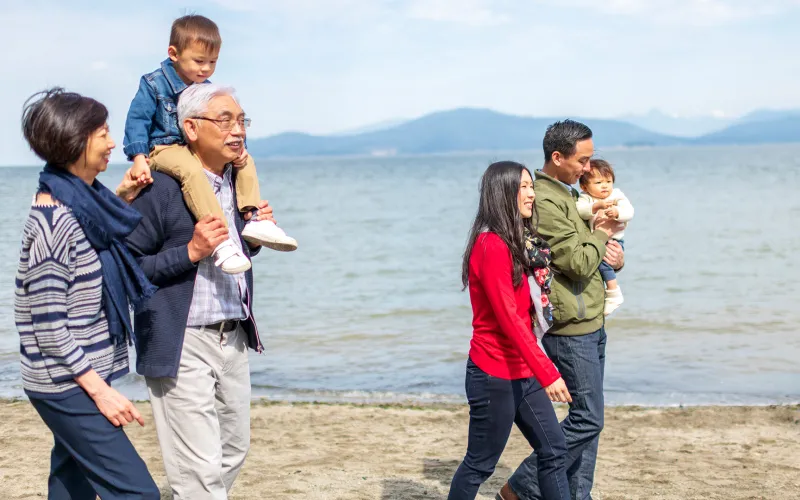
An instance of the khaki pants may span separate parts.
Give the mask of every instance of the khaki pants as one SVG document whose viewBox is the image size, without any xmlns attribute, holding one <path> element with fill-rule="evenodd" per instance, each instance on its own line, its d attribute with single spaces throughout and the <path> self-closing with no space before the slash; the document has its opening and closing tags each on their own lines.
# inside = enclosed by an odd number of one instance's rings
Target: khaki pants
<svg viewBox="0 0 800 500">
<path fill-rule="evenodd" d="M 151 161 L 150 165 L 153 170 L 167 174 L 180 182 L 185 201 L 191 213 L 199 220 L 208 215 L 217 215 L 227 227 L 227 221 L 199 160 L 186 146 L 181 145 L 155 146 L 150 155 Z M 237 171 L 235 184 L 238 207 L 241 212 L 246 212 L 256 208 L 261 200 L 256 169 L 252 157 L 248 157 L 246 165 Z"/>
<path fill-rule="evenodd" d="M 231 332 L 223 333 L 207 328 L 186 327 L 177 378 L 146 378 L 159 443 L 163 458 L 166 475 L 175 500 L 226 500 L 235 480 L 243 465 L 250 446 L 250 401 L 251 391 L 246 332 L 240 326 Z"/>
</svg>

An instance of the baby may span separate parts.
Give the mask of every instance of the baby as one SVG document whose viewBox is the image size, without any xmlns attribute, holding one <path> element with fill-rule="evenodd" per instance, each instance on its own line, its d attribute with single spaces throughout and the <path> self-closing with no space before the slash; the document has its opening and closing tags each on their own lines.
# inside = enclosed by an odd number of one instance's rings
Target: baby
<svg viewBox="0 0 800 500">
<path fill-rule="evenodd" d="M 227 226 L 226 218 L 198 159 L 186 147 L 177 118 L 177 105 L 180 93 L 190 85 L 207 83 L 214 72 L 222 42 L 217 25 L 212 21 L 200 15 L 187 15 L 175 20 L 172 26 L 167 58 L 159 68 L 141 78 L 139 89 L 131 104 L 125 125 L 124 151 L 129 160 L 133 161 L 132 178 L 149 177 L 151 167 L 180 181 L 185 203 L 197 220 L 214 214 Z M 255 212 L 261 199 L 255 165 L 243 146 L 241 155 L 232 165 L 237 168 L 235 188 L 239 212 Z M 245 226 L 241 237 L 247 241 L 281 251 L 295 250 L 298 243 L 272 222 L 253 218 Z M 251 267 L 250 261 L 233 241 L 227 239 L 216 248 L 213 255 L 216 265 L 229 274 L 244 272 Z M 192 117 L 203 122 L 204 126 L 215 126 L 225 133 L 236 127 L 247 128 L 251 120 L 213 119 L 209 117 Z"/>
<path fill-rule="evenodd" d="M 600 211 L 607 217 L 626 224 L 633 218 L 634 212 L 633 206 L 621 190 L 614 188 L 615 176 L 613 168 L 607 161 L 600 159 L 592 159 L 590 163 L 590 170 L 580 178 L 580 186 L 582 191 L 576 204 L 580 216 L 592 224 Z M 615 271 L 603 261 L 598 268 L 606 285 L 606 295 L 604 313 L 607 317 L 623 303 L 623 296 L 617 281 Z M 611 236 L 624 248 L 624 229 Z"/>
</svg>

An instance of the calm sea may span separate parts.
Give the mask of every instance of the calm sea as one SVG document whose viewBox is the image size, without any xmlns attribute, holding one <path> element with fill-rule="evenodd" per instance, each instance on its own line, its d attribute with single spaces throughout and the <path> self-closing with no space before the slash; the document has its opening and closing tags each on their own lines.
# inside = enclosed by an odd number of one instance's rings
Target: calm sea
<svg viewBox="0 0 800 500">
<path fill-rule="evenodd" d="M 378 401 L 464 401 L 464 368 L 471 332 L 471 311 L 467 294 L 460 288 L 460 266 L 465 237 L 476 208 L 479 176 L 491 161 L 511 158 L 538 169 L 541 155 L 538 151 L 437 156 L 342 159 L 273 160 L 258 162 L 262 187 L 281 225 L 299 241 L 299 251 L 288 254 L 266 251 L 255 259 L 255 311 L 266 347 L 265 355 L 251 354 L 253 396 L 290 400 Z M 609 404 L 764 404 L 800 401 L 800 266 L 796 252 L 800 249 L 800 145 L 727 148 L 612 150 L 599 152 L 616 166 L 618 183 L 636 207 L 636 216 L 626 232 L 626 266 L 619 278 L 626 301 L 609 325 L 605 391 Z M 0 396 L 22 396 L 18 370 L 18 339 L 13 320 L 13 287 L 21 230 L 37 180 L 37 168 L 0 168 L 0 256 Z M 141 378 L 131 374 L 119 385 L 130 397 L 147 398 Z M 116 185 L 124 169 L 115 166 L 99 178 L 110 186 Z"/>
</svg>

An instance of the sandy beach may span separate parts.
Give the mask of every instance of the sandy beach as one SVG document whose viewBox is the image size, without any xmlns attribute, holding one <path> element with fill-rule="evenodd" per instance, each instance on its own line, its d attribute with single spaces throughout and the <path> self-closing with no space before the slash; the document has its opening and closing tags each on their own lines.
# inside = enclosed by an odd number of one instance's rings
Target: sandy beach
<svg viewBox="0 0 800 500">
<path fill-rule="evenodd" d="M 466 405 L 436 405 L 432 406 L 254 403 L 252 413 L 252 448 L 246 464 L 232 492 L 231 499 L 420 499 L 445 498 L 452 474 L 465 452 L 468 415 Z M 594 493 L 598 499 L 796 499 L 800 490 L 800 406 L 773 407 L 724 407 L 662 408 L 615 407 L 606 409 L 606 425 L 602 438 Z M 45 498 L 51 435 L 28 402 L 3 400 L 0 404 L 0 478 L 3 499 Z M 163 498 L 172 498 L 167 489 L 149 404 L 137 403 L 149 423 L 145 428 L 130 425 L 128 433 L 162 489 Z M 480 498 L 490 499 L 530 449 L 516 428 L 492 478 L 482 487 Z"/>
</svg>

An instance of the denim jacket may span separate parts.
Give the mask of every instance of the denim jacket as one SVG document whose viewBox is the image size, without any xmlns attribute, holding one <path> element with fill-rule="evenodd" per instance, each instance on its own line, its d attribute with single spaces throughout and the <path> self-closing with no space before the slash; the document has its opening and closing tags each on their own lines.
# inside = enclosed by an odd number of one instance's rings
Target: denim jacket
<svg viewBox="0 0 800 500">
<path fill-rule="evenodd" d="M 157 145 L 180 144 L 184 142 L 177 119 L 177 104 L 180 93 L 188 87 L 177 73 L 172 61 L 167 59 L 161 63 L 161 67 L 141 78 L 138 92 L 132 101 L 126 120 L 124 142 L 124 151 L 129 161 L 139 154 L 149 155 L 152 148 Z"/>
</svg>

